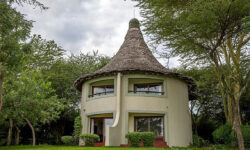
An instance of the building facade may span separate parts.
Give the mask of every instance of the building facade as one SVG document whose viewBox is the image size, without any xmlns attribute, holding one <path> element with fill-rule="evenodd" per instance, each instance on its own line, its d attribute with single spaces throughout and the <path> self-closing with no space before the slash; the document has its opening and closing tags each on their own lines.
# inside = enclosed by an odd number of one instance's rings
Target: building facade
<svg viewBox="0 0 250 150">
<path fill-rule="evenodd" d="M 82 93 L 81 109 L 82 125 L 82 133 L 90 133 L 97 134 L 101 137 L 99 143 L 103 143 L 106 146 L 118 146 L 129 143 L 124 136 L 130 132 L 142 132 L 149 131 L 155 133 L 155 143 L 165 143 L 170 146 L 188 146 L 192 141 L 192 131 L 191 118 L 188 104 L 190 87 L 192 80 L 181 75 L 171 72 L 160 64 L 152 54 L 145 42 L 142 34 L 140 30 L 140 25 L 138 19 L 132 19 L 129 23 L 129 28 L 125 38 L 124 42 L 117 53 L 105 67 L 93 73 L 85 75 L 77 79 L 74 86 Z"/>
</svg>

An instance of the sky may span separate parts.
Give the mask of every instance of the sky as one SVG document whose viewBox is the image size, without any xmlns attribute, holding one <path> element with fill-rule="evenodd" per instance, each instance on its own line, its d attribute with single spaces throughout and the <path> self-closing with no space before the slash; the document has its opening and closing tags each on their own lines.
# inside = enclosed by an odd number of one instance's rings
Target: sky
<svg viewBox="0 0 250 150">
<path fill-rule="evenodd" d="M 18 11 L 25 14 L 26 18 L 34 21 L 32 30 L 32 34 L 39 34 L 47 40 L 53 40 L 60 46 L 67 51 L 66 55 L 74 54 L 78 54 L 81 52 L 86 53 L 98 50 L 99 54 L 106 55 L 112 57 L 119 49 L 123 41 L 128 28 L 128 24 L 129 20 L 135 17 L 140 20 L 143 20 L 139 13 L 139 9 L 134 7 L 136 3 L 129 0 L 38 0 L 50 9 L 42 10 L 29 5 L 20 6 L 16 6 Z M 176 57 L 169 60 L 169 68 L 177 67 L 179 64 Z M 167 61 L 159 58 L 158 59 L 165 67 Z M 145 33 L 143 38 L 147 39 Z"/>
</svg>

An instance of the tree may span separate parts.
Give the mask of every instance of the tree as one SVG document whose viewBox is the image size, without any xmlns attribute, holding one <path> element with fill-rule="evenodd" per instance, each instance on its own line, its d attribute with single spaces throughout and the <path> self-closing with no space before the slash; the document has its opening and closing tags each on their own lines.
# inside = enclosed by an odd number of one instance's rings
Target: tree
<svg viewBox="0 0 250 150">
<path fill-rule="evenodd" d="M 32 25 L 31 21 L 25 20 L 23 15 L 19 13 L 4 1 L 0 1 L 0 114 L 3 103 L 2 102 L 2 86 L 6 72 L 11 69 L 17 66 L 22 56 L 25 52 L 21 47 L 21 42 L 26 40 L 30 33 L 30 28 L 31 30 Z"/>
<path fill-rule="evenodd" d="M 220 86 L 220 92 L 222 96 L 225 116 L 228 122 L 232 124 L 233 131 L 236 131 L 238 140 L 238 146 L 240 150 L 244 150 L 244 142 L 240 126 L 241 124 L 240 111 L 239 107 L 240 99 L 247 86 L 250 77 L 249 56 L 248 46 L 250 38 L 249 32 L 244 25 L 248 22 L 242 20 L 249 17 L 250 7 L 250 0 L 222 0 L 214 1 L 200 0 L 194 1 L 190 0 L 182 1 L 169 1 L 161 0 L 157 1 L 151 0 L 134 0 L 138 2 L 137 6 L 141 8 L 141 13 L 144 18 L 144 24 L 146 33 L 149 34 L 153 41 L 157 43 L 162 43 L 169 48 L 162 53 L 174 56 L 179 56 L 187 62 L 196 62 L 196 64 L 205 65 L 212 65 L 215 70 L 216 76 Z"/>
<path fill-rule="evenodd" d="M 13 126 L 13 120 L 20 120 L 21 119 L 28 124 L 32 132 L 33 145 L 34 147 L 36 139 L 35 134 L 35 130 L 34 126 L 35 126 L 39 123 L 44 124 L 56 119 L 59 115 L 63 107 L 60 102 L 59 103 L 55 93 L 51 86 L 50 82 L 46 81 L 41 72 L 42 71 L 36 71 L 27 69 L 17 75 L 8 76 L 6 81 L 4 83 L 4 101 L 7 104 L 3 106 L 4 113 L 4 117 L 12 121 L 9 134 L 11 137 L 11 130 Z"/>
<path fill-rule="evenodd" d="M 50 68 L 43 69 L 43 74 L 50 77 L 49 80 L 53 89 L 55 89 L 56 94 L 58 95 L 58 99 L 62 99 L 61 100 L 65 107 L 60 115 L 60 119 L 54 121 L 50 124 L 51 128 L 50 129 L 56 136 L 56 143 L 59 144 L 61 137 L 66 133 L 64 133 L 66 125 L 69 121 L 73 125 L 75 117 L 79 115 L 79 110 L 80 94 L 73 86 L 74 82 L 78 77 L 88 73 L 93 72 L 99 69 L 105 65 L 111 58 L 104 56 L 98 54 L 98 52 L 89 53 L 85 54 L 81 53 L 78 55 L 72 55 L 68 58 L 63 59 L 59 59 L 52 64 Z"/>
<path fill-rule="evenodd" d="M 214 72 L 213 68 L 209 67 L 204 67 L 206 68 L 186 68 L 176 69 L 172 71 L 177 72 L 189 77 L 193 79 L 196 86 L 195 91 L 192 91 L 196 94 L 196 99 L 190 101 L 190 110 L 195 134 L 200 136 L 198 133 L 198 126 L 200 119 L 204 118 L 208 118 L 216 120 L 223 123 L 225 119 L 221 114 L 223 114 L 223 110 L 222 101 L 221 97 L 218 91 L 219 90 L 218 83 L 215 76 L 214 77 Z M 204 137 L 202 138 L 206 138 L 208 137 Z"/>
<path fill-rule="evenodd" d="M 10 4 L 15 3 L 19 5 L 23 6 L 23 4 L 27 4 L 32 5 L 36 7 L 40 7 L 43 11 L 44 10 L 49 8 L 47 7 L 43 4 L 36 0 L 4 0 Z"/>
<path fill-rule="evenodd" d="M 24 61 L 23 63 L 31 69 L 39 70 L 44 69 L 49 69 L 55 62 L 63 57 L 65 51 L 52 40 L 47 40 L 42 38 L 41 35 L 33 35 L 31 38 L 30 42 L 26 44 L 26 46 L 29 50 L 29 54 L 28 52 L 23 59 Z"/>
</svg>

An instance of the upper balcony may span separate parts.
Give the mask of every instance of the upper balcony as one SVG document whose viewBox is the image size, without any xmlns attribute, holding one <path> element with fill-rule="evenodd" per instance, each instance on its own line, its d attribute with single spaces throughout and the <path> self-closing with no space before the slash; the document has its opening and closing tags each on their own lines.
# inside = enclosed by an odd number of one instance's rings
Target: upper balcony
<svg viewBox="0 0 250 150">
<path fill-rule="evenodd" d="M 127 80 L 128 87 L 127 90 L 128 95 L 139 96 L 149 96 L 158 97 L 162 97 L 166 96 L 166 82 L 164 78 L 159 78 L 155 76 L 154 77 L 142 75 L 140 76 L 129 76 Z"/>
<path fill-rule="evenodd" d="M 89 84 L 88 97 L 89 99 L 98 98 L 109 96 L 114 96 L 115 92 L 115 80 L 113 79 L 102 79 L 104 80 L 100 80 L 92 82 Z"/>
</svg>

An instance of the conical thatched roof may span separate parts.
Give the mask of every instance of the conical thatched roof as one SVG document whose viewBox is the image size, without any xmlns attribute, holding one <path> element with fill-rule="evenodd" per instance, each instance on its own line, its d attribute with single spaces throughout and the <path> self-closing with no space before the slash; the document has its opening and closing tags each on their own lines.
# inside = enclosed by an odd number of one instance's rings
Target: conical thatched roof
<svg viewBox="0 0 250 150">
<path fill-rule="evenodd" d="M 156 60 L 152 53 L 149 49 L 147 45 L 144 40 L 142 33 L 140 29 L 140 25 L 138 20 L 134 18 L 134 19 L 130 20 L 129 24 L 129 28 L 124 41 L 119 50 L 116 54 L 110 61 L 108 64 L 99 70 L 93 73 L 85 75 L 79 78 L 75 81 L 75 87 L 79 90 L 81 90 L 82 83 L 85 81 L 98 76 L 106 75 L 110 74 L 114 74 L 118 72 L 126 72 L 126 73 L 130 72 L 139 73 L 137 72 L 144 73 L 148 73 L 159 74 L 177 77 L 182 79 L 189 83 L 191 79 L 184 77 L 179 74 L 170 72 Z"/>
</svg>

